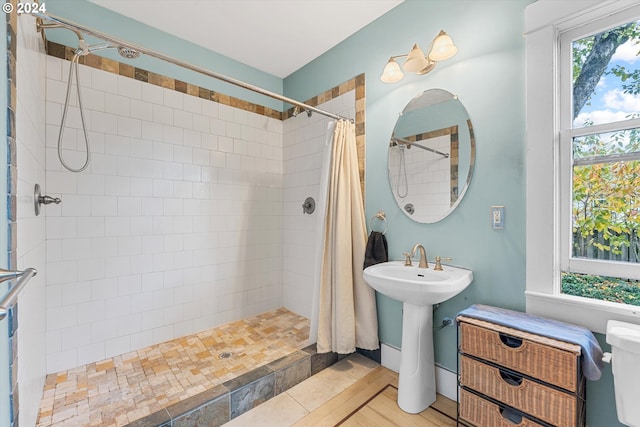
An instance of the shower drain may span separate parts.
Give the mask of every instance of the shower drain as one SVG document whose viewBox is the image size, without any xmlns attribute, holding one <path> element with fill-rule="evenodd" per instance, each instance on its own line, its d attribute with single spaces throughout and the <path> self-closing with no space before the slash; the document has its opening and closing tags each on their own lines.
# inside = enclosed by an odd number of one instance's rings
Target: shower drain
<svg viewBox="0 0 640 427">
<path fill-rule="evenodd" d="M 231 357 L 232 355 L 232 353 L 230 352 L 222 352 L 219 354 L 219 358 L 222 359 L 226 359 Z"/>
</svg>

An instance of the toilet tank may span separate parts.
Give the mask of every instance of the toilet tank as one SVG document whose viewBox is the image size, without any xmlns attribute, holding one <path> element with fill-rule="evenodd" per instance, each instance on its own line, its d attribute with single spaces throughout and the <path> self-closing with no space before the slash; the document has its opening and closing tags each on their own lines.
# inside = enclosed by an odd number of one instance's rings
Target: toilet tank
<svg viewBox="0 0 640 427">
<path fill-rule="evenodd" d="M 636 393 L 640 379 L 640 335 L 640 325 L 611 320 L 607 322 L 606 340 L 611 346 L 612 361 L 611 360 L 614 383 L 617 415 L 620 422 L 630 426 L 640 426 L 640 407 Z"/>
</svg>

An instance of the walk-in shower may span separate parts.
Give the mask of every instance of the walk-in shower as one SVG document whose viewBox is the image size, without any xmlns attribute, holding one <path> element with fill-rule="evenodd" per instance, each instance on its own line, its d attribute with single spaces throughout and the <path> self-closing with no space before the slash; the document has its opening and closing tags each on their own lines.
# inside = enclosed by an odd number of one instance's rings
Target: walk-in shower
<svg viewBox="0 0 640 427">
<path fill-rule="evenodd" d="M 334 103 L 299 107 L 305 113 L 294 119 L 287 110 L 279 116 L 261 106 L 227 98 L 209 88 L 185 83 L 159 73 L 162 67 L 145 71 L 147 51 L 116 41 L 99 42 L 87 37 L 91 45 L 81 46 L 76 60 L 71 60 L 77 51 L 49 42 L 46 62 L 43 118 L 32 121 L 43 124 L 42 161 L 23 163 L 25 173 L 33 163 L 42 167 L 33 177 L 51 197 L 64 200 L 60 205 L 50 204 L 39 217 L 43 236 L 45 304 L 46 330 L 40 341 L 45 348 L 35 354 L 46 356 L 47 373 L 59 380 L 58 373 L 100 368 L 91 374 L 108 376 L 124 367 L 117 364 L 142 349 L 177 340 L 210 328 L 286 307 L 290 311 L 310 317 L 315 225 L 319 213 L 303 214 L 299 206 L 308 195 L 318 200 L 316 182 L 325 135 L 316 135 L 331 119 L 319 113 L 309 117 L 308 110 L 324 108 L 355 118 L 356 81 L 342 85 L 349 90 L 329 89 L 321 98 Z M 57 140 L 63 109 L 68 108 L 63 139 L 65 161 L 76 168 L 83 164 L 85 130 L 91 146 L 91 163 L 80 174 L 69 173 L 57 159 Z M 220 363 L 234 362 L 246 350 L 210 343 L 208 348 Z M 138 51 L 142 61 L 104 60 L 92 55 L 110 49 L 131 57 Z M 83 130 L 73 87 L 66 102 L 70 79 L 80 88 L 85 121 Z M 25 393 L 20 412 L 26 413 L 31 402 Z M 67 78 L 70 65 L 82 76 Z M 236 336 L 233 341 L 251 343 L 251 337 Z M 217 357 L 231 351 L 231 359 Z M 294 328 L 309 328 L 299 321 Z M 23 65 L 31 58 L 23 54 Z M 29 160 L 22 154 L 18 161 Z"/>
</svg>

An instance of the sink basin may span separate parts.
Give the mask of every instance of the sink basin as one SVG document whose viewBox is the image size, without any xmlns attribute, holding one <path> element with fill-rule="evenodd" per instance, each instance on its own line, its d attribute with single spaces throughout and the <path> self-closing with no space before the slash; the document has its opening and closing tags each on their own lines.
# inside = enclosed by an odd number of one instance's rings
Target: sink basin
<svg viewBox="0 0 640 427">
<path fill-rule="evenodd" d="M 363 278 L 373 289 L 389 297 L 403 302 L 402 349 L 401 348 L 398 394 L 398 406 L 407 413 L 419 413 L 436 401 L 436 391 L 433 340 L 433 305 L 445 301 L 463 291 L 473 280 L 472 270 L 443 265 L 443 270 L 439 271 L 404 265 L 404 261 L 392 261 L 371 266 L 364 270 Z"/>
<path fill-rule="evenodd" d="M 425 269 L 414 266 L 405 266 L 403 261 L 392 261 L 374 265 L 365 269 L 363 275 L 366 282 L 377 291 L 391 298 L 416 305 L 431 305 L 443 302 L 456 295 L 466 288 L 473 280 L 472 272 L 467 269 L 443 265 L 443 271 L 434 271 L 433 268 Z"/>
</svg>

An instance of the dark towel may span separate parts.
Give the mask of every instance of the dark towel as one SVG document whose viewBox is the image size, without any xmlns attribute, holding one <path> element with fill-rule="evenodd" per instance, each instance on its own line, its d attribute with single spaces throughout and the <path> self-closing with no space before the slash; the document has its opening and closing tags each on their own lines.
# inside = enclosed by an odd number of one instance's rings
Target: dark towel
<svg viewBox="0 0 640 427">
<path fill-rule="evenodd" d="M 388 246 L 384 234 L 376 231 L 372 231 L 368 239 L 365 255 L 364 268 L 380 263 L 388 261 Z"/>
</svg>

